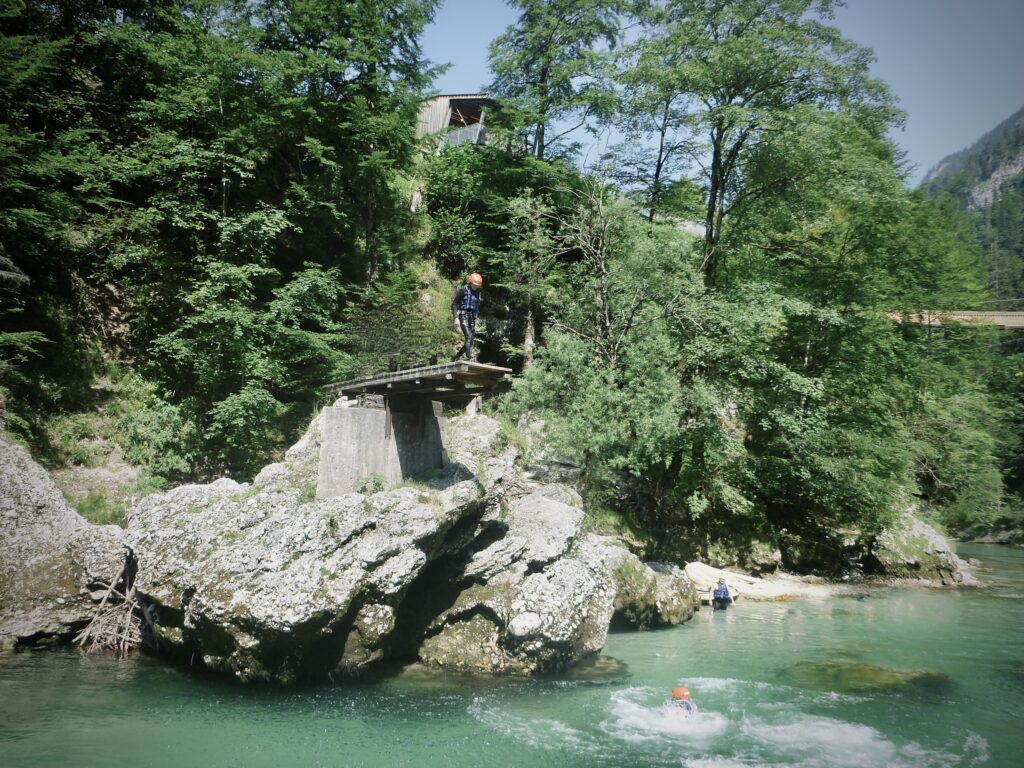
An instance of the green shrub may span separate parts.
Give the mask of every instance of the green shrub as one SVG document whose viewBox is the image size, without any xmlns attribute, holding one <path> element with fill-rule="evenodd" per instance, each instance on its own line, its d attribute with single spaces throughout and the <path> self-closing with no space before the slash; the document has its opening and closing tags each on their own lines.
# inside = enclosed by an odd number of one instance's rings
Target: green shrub
<svg viewBox="0 0 1024 768">
<path fill-rule="evenodd" d="M 367 495 L 371 495 L 382 492 L 385 488 L 385 480 L 381 475 L 375 474 L 371 474 L 361 480 L 357 490 L 362 494 Z"/>
<path fill-rule="evenodd" d="M 99 429 L 95 416 L 84 413 L 68 413 L 59 416 L 50 422 L 48 429 L 57 456 L 63 463 L 89 467 L 95 466 L 100 456 L 99 446 L 103 444 L 98 433 Z"/>
<path fill-rule="evenodd" d="M 119 417 L 117 421 L 115 438 L 120 445 L 128 462 L 144 467 L 149 474 L 161 478 L 182 478 L 190 473 L 195 457 L 195 431 L 193 426 L 183 415 L 180 407 L 167 402 L 159 393 L 156 384 L 131 374 L 120 385 L 120 398 L 116 407 Z"/>
</svg>

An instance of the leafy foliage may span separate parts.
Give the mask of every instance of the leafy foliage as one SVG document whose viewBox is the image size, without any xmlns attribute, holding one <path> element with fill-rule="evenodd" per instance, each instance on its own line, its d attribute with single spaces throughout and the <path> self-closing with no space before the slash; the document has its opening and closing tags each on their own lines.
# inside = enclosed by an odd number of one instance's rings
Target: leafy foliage
<svg viewBox="0 0 1024 768">
<path fill-rule="evenodd" d="M 604 55 L 598 44 L 613 48 L 620 38 L 619 16 L 627 4 L 618 0 L 508 0 L 508 4 L 520 11 L 518 19 L 491 44 L 489 62 L 495 78 L 488 90 L 502 101 L 498 119 L 515 132 L 522 132 L 530 154 L 539 160 L 547 159 L 560 140 L 585 124 L 589 118 L 606 112 L 610 105 L 610 94 L 603 77 Z M 549 131 L 557 121 L 568 121 L 573 124 L 553 136 Z"/>
<path fill-rule="evenodd" d="M 0 19 L 4 51 L 0 105 L 0 170 L 10 182 L 1 193 L 0 240 L 13 265 L 31 281 L 23 292 L 24 308 L 4 337 L 25 358 L 45 335 L 55 353 L 70 352 L 57 366 L 37 365 L 33 374 L 48 384 L 36 389 L 13 380 L 11 401 L 25 433 L 40 433 L 38 422 L 53 411 L 88 406 L 87 392 L 75 393 L 65 380 L 84 390 L 99 368 L 90 349 L 131 361 L 161 393 L 150 414 L 156 422 L 193 436 L 189 449 L 175 454 L 198 473 L 229 471 L 246 474 L 307 414 L 314 387 L 339 374 L 350 360 L 339 320 L 350 285 L 372 285 L 415 255 L 406 244 L 412 220 L 397 175 L 415 159 L 414 119 L 420 94 L 433 74 L 421 58 L 417 37 L 434 12 L 434 0 L 408 0 L 387 4 L 274 0 L 265 3 L 201 2 L 113 3 L 97 0 L 69 7 L 28 1 Z M 127 441 L 155 460 L 159 440 L 143 449 L 136 423 L 125 425 Z M 157 473 L 183 471 L 177 460 Z"/>
<path fill-rule="evenodd" d="M 997 449 L 1005 418 L 984 384 L 991 358 L 985 334 L 951 327 L 937 331 L 892 322 L 892 308 L 962 305 L 983 298 L 977 256 L 960 221 L 940 206 L 904 189 L 890 148 L 877 126 L 851 116 L 804 108 L 801 135 L 765 137 L 751 153 L 747 168 L 750 184 L 777 179 L 776 194 L 753 200 L 722 236 L 735 254 L 726 282 L 707 290 L 700 276 L 702 248 L 670 224 L 641 229 L 640 216 L 610 190 L 594 188 L 556 228 L 563 246 L 576 255 L 566 272 L 573 301 L 555 310 L 537 366 L 517 386 L 518 407 L 539 411 L 560 450 L 577 458 L 593 484 L 615 487 L 621 504 L 640 509 L 641 520 L 669 556 L 694 557 L 726 542 L 740 551 L 766 541 L 781 547 L 790 566 L 828 570 L 840 563 L 841 530 L 876 533 L 915 497 L 950 525 L 963 527 L 997 519 L 1003 504 Z"/>
<path fill-rule="evenodd" d="M 523 364 L 507 408 L 541 414 L 555 449 L 577 461 L 592 504 L 641 527 L 665 557 L 779 546 L 793 567 L 835 569 L 845 531 L 878 532 L 898 509 L 916 503 L 958 530 L 1002 524 L 1013 516 L 1013 494 L 1024 487 L 1020 339 L 948 325 L 936 329 L 899 321 L 923 310 L 969 307 L 1022 294 L 1021 184 L 1010 182 L 983 212 L 964 214 L 968 172 L 990 173 L 995 157 L 962 163 L 946 197 L 907 192 L 887 128 L 900 119 L 884 86 L 867 77 L 871 55 L 829 27 L 829 0 L 667 0 L 649 3 L 514 0 L 520 19 L 491 45 L 499 141 L 420 158 L 413 127 L 418 103 L 433 77 L 417 43 L 437 0 L 363 1 L 311 0 L 24 3 L 0 13 L 0 389 L 9 426 L 53 464 L 97 462 L 99 444 L 144 467 L 137 489 L 226 472 L 248 477 L 308 419 L 321 383 L 448 355 L 453 339 L 447 313 L 452 287 L 473 270 L 486 275 L 487 359 Z M 573 130 L 613 126 L 624 138 L 593 178 L 570 164 Z M 87 494 L 80 502 L 98 518 L 117 517 L 110 498 Z M 408 197 L 422 182 L 425 211 L 411 212 Z M 703 237 L 689 234 L 679 220 L 704 221 Z M 1003 158 L 1012 142 L 1005 131 L 997 143 Z"/>
</svg>

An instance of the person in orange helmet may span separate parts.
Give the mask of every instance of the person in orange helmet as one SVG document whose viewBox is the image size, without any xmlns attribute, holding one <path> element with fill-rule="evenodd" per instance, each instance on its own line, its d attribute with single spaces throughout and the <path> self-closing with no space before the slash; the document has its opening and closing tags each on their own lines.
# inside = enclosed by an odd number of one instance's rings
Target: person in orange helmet
<svg viewBox="0 0 1024 768">
<path fill-rule="evenodd" d="M 697 713 L 697 707 L 691 699 L 691 695 L 689 689 L 685 686 L 680 685 L 675 687 L 671 691 L 671 698 L 668 703 L 672 708 L 678 717 L 688 717 Z"/>
<path fill-rule="evenodd" d="M 461 331 L 464 337 L 464 344 L 454 356 L 453 361 L 457 360 L 464 355 L 468 361 L 472 361 L 473 357 L 472 347 L 475 333 L 475 326 L 479 311 L 483 278 L 479 273 L 474 272 L 467 277 L 467 284 L 459 288 L 456 292 L 451 305 L 453 319 L 456 329 Z"/>
</svg>

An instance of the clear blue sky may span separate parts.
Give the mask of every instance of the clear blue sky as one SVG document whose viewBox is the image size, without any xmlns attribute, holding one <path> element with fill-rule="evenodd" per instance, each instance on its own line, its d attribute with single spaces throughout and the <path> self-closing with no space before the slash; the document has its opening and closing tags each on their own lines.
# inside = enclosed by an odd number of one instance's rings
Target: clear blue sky
<svg viewBox="0 0 1024 768">
<path fill-rule="evenodd" d="M 944 157 L 968 146 L 1024 105 L 1024 0 L 848 0 L 848 7 L 838 9 L 834 23 L 846 37 L 874 50 L 877 60 L 872 73 L 889 84 L 907 115 L 905 128 L 892 135 L 916 168 L 910 180 L 913 184 Z M 487 45 L 516 17 L 502 0 L 444 0 L 433 24 L 428 29 L 423 40 L 426 57 L 437 63 L 452 62 L 452 67 L 435 83 L 439 92 L 473 92 L 491 80 L 487 64 Z"/>
</svg>

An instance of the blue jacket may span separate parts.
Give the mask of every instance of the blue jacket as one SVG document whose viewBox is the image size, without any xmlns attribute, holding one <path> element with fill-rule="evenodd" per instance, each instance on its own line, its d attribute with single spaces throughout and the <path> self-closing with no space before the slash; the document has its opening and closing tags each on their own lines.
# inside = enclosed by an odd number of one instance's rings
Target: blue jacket
<svg viewBox="0 0 1024 768">
<path fill-rule="evenodd" d="M 672 706 L 683 710 L 688 715 L 696 714 L 697 710 L 696 704 L 689 700 L 671 699 L 670 702 Z"/>
<path fill-rule="evenodd" d="M 714 599 L 722 599 L 729 600 L 731 599 L 727 585 L 718 585 L 715 589 L 713 595 Z"/>
<path fill-rule="evenodd" d="M 468 286 L 462 286 L 457 291 L 452 302 L 451 309 L 453 315 L 463 313 L 477 315 L 479 311 L 480 299 L 480 290 L 473 290 Z"/>
</svg>

